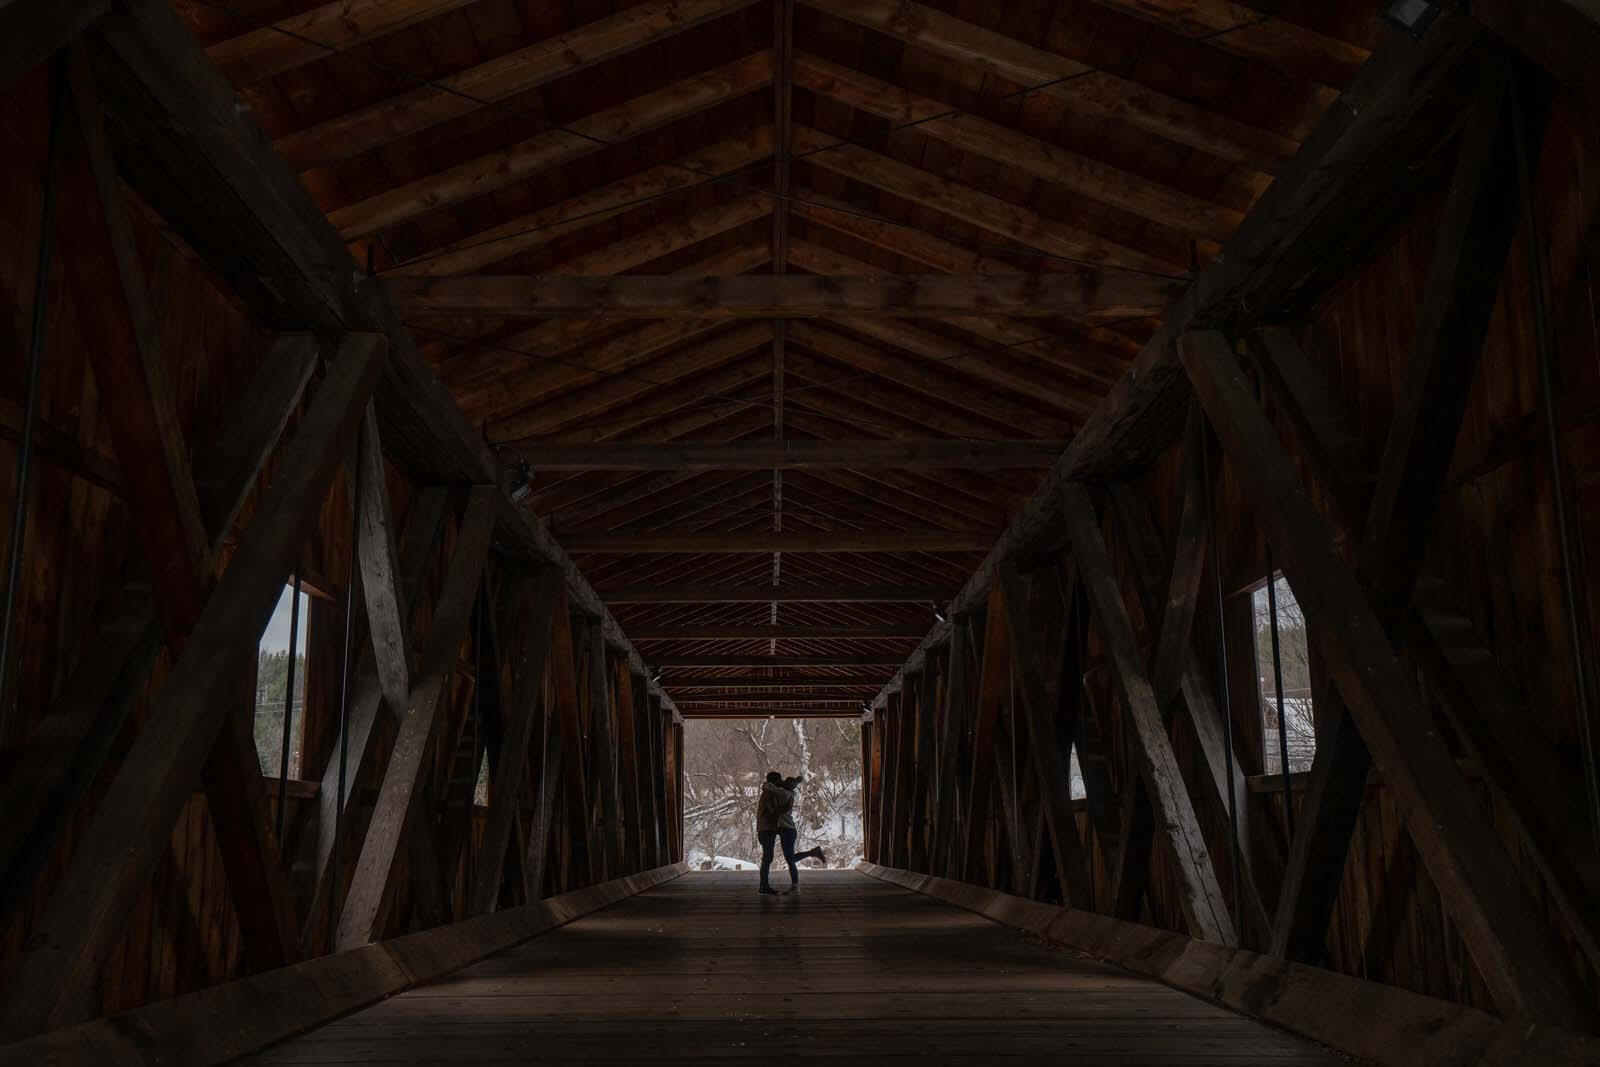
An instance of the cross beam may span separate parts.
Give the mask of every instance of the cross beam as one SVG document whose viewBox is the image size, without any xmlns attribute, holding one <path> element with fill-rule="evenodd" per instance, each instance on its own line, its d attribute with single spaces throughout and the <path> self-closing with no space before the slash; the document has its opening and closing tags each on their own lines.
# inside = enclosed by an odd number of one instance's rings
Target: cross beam
<svg viewBox="0 0 1600 1067">
<path fill-rule="evenodd" d="M 999 275 L 879 275 L 859 277 L 827 277 L 815 275 L 748 275 L 694 278 L 674 275 L 642 275 L 583 277 L 490 275 L 445 278 L 395 277 L 385 282 L 392 300 L 402 314 L 475 314 L 520 317 L 568 316 L 629 318 L 704 317 L 799 318 L 841 315 L 1006 314 L 1035 317 L 1066 316 L 1116 319 L 1157 313 L 1179 292 L 1175 281 L 1156 275 L 1084 267 L 1067 273 Z"/>
<path fill-rule="evenodd" d="M 827 469 L 1027 469 L 1048 467 L 1066 446 L 1063 441 L 1001 441 L 983 442 L 955 439 L 830 441 L 786 439 L 727 442 L 608 442 L 588 444 L 517 443 L 516 457 L 537 470 L 554 471 L 618 470 L 633 471 Z"/>
<path fill-rule="evenodd" d="M 736 586 L 690 584 L 643 584 L 613 587 L 596 591 L 606 603 L 743 603 L 747 602 L 822 603 L 944 603 L 952 592 L 948 587 L 904 585 L 804 585 L 791 587 L 758 585 Z"/>
<path fill-rule="evenodd" d="M 926 631 L 924 625 L 901 625 L 865 626 L 791 625 L 648 626 L 630 628 L 630 636 L 635 640 L 708 640 L 801 639 L 813 640 L 830 639 L 865 640 L 920 639 Z"/>
<path fill-rule="evenodd" d="M 835 531 L 759 531 L 724 533 L 642 534 L 587 534 L 574 532 L 561 538 L 569 552 L 614 554 L 659 553 L 678 554 L 787 552 L 792 553 L 843 553 L 982 552 L 990 546 L 994 538 L 990 534 L 944 531 L 880 531 L 843 530 Z"/>
</svg>

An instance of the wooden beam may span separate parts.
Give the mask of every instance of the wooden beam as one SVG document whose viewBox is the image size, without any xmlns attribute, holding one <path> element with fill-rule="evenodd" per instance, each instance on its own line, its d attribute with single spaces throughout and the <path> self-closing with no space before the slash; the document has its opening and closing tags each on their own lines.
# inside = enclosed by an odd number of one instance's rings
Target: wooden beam
<svg viewBox="0 0 1600 1067">
<path fill-rule="evenodd" d="M 930 585 L 800 585 L 784 586 L 751 585 L 739 586 L 691 583 L 685 584 L 603 586 L 596 592 L 607 603 L 743 603 L 751 602 L 810 603 L 919 603 L 942 604 L 949 598 L 949 587 Z"/>
<path fill-rule="evenodd" d="M 63 247 L 73 250 L 62 265 L 99 393 L 117 401 L 103 405 L 104 419 L 117 454 L 125 492 L 134 506 L 134 531 L 151 571 L 158 607 L 168 638 L 180 645 L 200 612 L 211 573 L 211 553 L 157 328 L 114 159 L 106 135 L 99 96 L 81 46 L 73 46 L 70 64 L 72 115 L 62 117 L 76 128 L 65 135 L 57 222 Z"/>
<path fill-rule="evenodd" d="M 678 215 L 645 230 L 631 233 L 622 239 L 541 269 L 540 276 L 600 277 L 619 275 L 686 249 L 755 221 L 767 218 L 773 214 L 773 199 L 765 192 L 748 192 L 692 213 Z"/>
<path fill-rule="evenodd" d="M 915 129 L 918 133 L 1138 216 L 1187 234 L 1214 241 L 1226 241 L 1243 218 L 1243 213 L 1144 178 L 963 111 L 949 103 L 919 95 L 856 70 L 803 52 L 795 59 L 795 83 L 827 98 Z"/>
<path fill-rule="evenodd" d="M 1475 0 L 1470 9 L 1471 17 L 1504 39 L 1546 70 L 1583 100 L 1591 114 L 1600 103 L 1600 72 L 1595 69 L 1593 58 L 1600 46 L 1600 9 L 1593 0 L 1551 0 L 1547 3 L 1529 4 L 1513 0 Z"/>
<path fill-rule="evenodd" d="M 698 655 L 664 655 L 652 657 L 653 665 L 660 668 L 739 667 L 837 667 L 892 666 L 900 661 L 890 655 L 826 656 L 757 656 L 726 654 L 702 654 Z M 669 678 L 664 684 L 670 687 L 673 683 Z"/>
<path fill-rule="evenodd" d="M 568 550 L 575 553 L 763 553 L 777 551 L 792 553 L 955 553 L 985 550 L 991 542 L 989 535 L 955 533 L 947 531 L 877 531 L 841 530 L 824 532 L 796 531 L 758 531 L 739 533 L 586 534 L 576 531 L 565 534 L 563 540 Z"/>
<path fill-rule="evenodd" d="M 918 625 L 770 625 L 764 624 L 744 625 L 637 626 L 630 628 L 630 634 L 634 640 L 733 640 L 806 639 L 876 640 L 920 638 L 925 629 Z"/>
<path fill-rule="evenodd" d="M 963 832 L 956 869 L 964 881 L 979 881 L 984 837 L 990 816 L 994 788 L 996 739 L 1000 710 L 1010 698 L 1011 634 L 1004 607 L 1002 589 L 997 583 L 990 588 L 983 641 L 980 649 L 975 711 L 971 737 L 970 769 Z"/>
<path fill-rule="evenodd" d="M 1062 749 L 1056 723 L 1060 702 L 1060 658 L 1047 655 L 1046 644 L 1064 639 L 1066 603 L 1058 606 L 1059 617 L 1052 620 L 1038 620 L 1029 609 L 1029 590 L 1016 570 L 1007 567 L 1001 573 L 1004 607 L 1012 635 L 1013 660 L 1024 730 L 1027 734 L 1043 812 L 1059 880 L 1069 906 L 1092 910 L 1093 896 L 1071 795 L 1067 755 Z"/>
<path fill-rule="evenodd" d="M 1203 417 L 1196 408 L 1191 407 L 1180 464 L 1181 501 L 1177 526 L 1174 532 L 1164 596 L 1159 602 L 1159 616 L 1147 619 L 1156 634 L 1151 659 L 1150 677 L 1158 700 L 1168 701 L 1178 692 L 1192 647 L 1191 636 L 1211 534 L 1206 527 L 1206 504 L 1213 487 L 1204 481 L 1201 449 L 1208 447 Z M 1119 505 L 1128 494 L 1120 490 L 1116 494 Z"/>
<path fill-rule="evenodd" d="M 291 169 L 274 154 L 248 110 L 236 107 L 237 93 L 210 62 L 168 4 L 154 0 L 130 0 L 105 16 L 91 36 L 94 58 L 123 176 L 268 325 L 327 332 L 380 331 L 389 341 L 389 355 L 377 399 L 394 460 L 429 481 L 492 481 L 494 464 L 480 437 L 420 360 L 411 339 L 361 270 Z"/>
<path fill-rule="evenodd" d="M 524 636 L 512 665 L 512 699 L 498 753 L 490 772 L 490 796 L 482 839 L 471 874 L 468 914 L 479 914 L 496 909 L 508 847 L 513 837 L 513 825 L 527 761 L 544 759 L 544 741 L 530 753 L 536 723 L 545 723 L 549 712 L 542 702 L 554 615 L 563 598 L 564 576 L 557 567 L 542 566 L 536 579 L 516 588 L 522 593 L 532 586 L 526 613 Z"/>
<path fill-rule="evenodd" d="M 248 85 L 364 43 L 438 17 L 465 5 L 470 0 L 335 0 L 288 18 L 248 30 L 209 47 L 205 54 L 233 82 Z"/>
<path fill-rule="evenodd" d="M 26 741 L 0 798 L 0 809 L 12 813 L 0 826 L 0 917 L 12 914 L 30 892 L 35 877 L 49 859 L 61 825 L 73 817 L 100 770 L 148 678 L 164 642 L 147 580 L 136 580 L 124 587 L 121 602 L 102 619 L 87 647 L 94 653 L 75 669 L 60 694 Z M 221 436 L 195 458 L 194 479 L 212 553 L 219 552 L 269 455 L 277 446 L 319 360 L 317 344 L 309 334 L 282 335 L 272 344 L 253 378 L 228 406 Z"/>
<path fill-rule="evenodd" d="M 348 706 L 347 773 L 342 774 L 337 751 L 330 751 L 319 775 L 313 888 L 301 939 L 303 955 L 332 948 L 322 942 L 330 936 L 328 895 L 343 890 L 345 864 L 336 872 L 331 862 L 334 850 L 348 848 L 357 830 L 354 821 L 340 818 L 341 808 L 347 807 L 376 756 L 376 742 L 383 721 L 397 723 L 408 703 L 386 704 L 373 655 L 365 652 L 357 665 Z M 433 561 L 450 501 L 447 487 L 429 486 L 416 493 L 410 506 L 400 549 L 399 589 L 408 633 L 420 589 Z"/>
<path fill-rule="evenodd" d="M 303 170 L 343 161 L 446 122 L 461 118 L 500 101 L 625 53 L 658 42 L 710 20 L 750 5 L 755 0 L 654 0 L 510 52 L 362 108 L 351 111 L 278 139 L 274 147 L 284 158 Z"/>
<path fill-rule="evenodd" d="M 619 658 L 612 663 L 613 677 L 612 689 L 616 710 L 615 746 L 618 753 L 618 777 L 624 822 L 622 826 L 624 867 L 634 871 L 644 869 L 643 829 L 641 816 L 639 744 L 635 716 L 634 675 L 625 659 Z M 646 679 L 638 675 L 638 680 L 642 685 Z"/>
<path fill-rule="evenodd" d="M 907 0 L 802 0 L 806 5 L 889 36 L 948 61 L 981 71 L 1018 86 L 1045 86 L 1040 90 L 1081 114 L 1112 119 L 1239 166 L 1270 173 L 1295 154 L 1298 144 L 1293 139 L 1232 119 L 1062 56 Z"/>
<path fill-rule="evenodd" d="M 1187 603 L 1190 582 L 1198 582 L 1209 540 L 1203 525 L 1207 488 L 1195 475 L 1201 457 L 1194 450 L 1184 457 L 1186 488 L 1172 553 L 1165 553 L 1145 499 L 1126 485 L 1112 489 L 1113 510 L 1126 545 L 1135 591 L 1150 627 L 1159 629 L 1150 666 L 1151 687 L 1163 709 L 1172 709 L 1172 701 L 1180 695 L 1209 775 L 1218 814 L 1231 812 L 1238 828 L 1238 896 L 1241 926 L 1247 921 L 1264 934 L 1271 928 L 1270 903 L 1263 900 L 1256 871 L 1252 808 L 1242 762 L 1228 751 L 1228 731 L 1215 697 L 1215 684 L 1195 655 L 1191 632 L 1193 604 Z M 1154 678 L 1163 654 L 1177 658 L 1164 666 L 1177 676 L 1166 690 L 1156 688 Z M 1175 633 L 1163 653 L 1163 637 L 1169 625 L 1184 631 L 1180 640 Z M 1203 422 L 1187 437 L 1198 446 Z M 1190 618 L 1173 614 L 1173 604 Z M 1169 567 L 1164 583 L 1161 568 Z"/>
<path fill-rule="evenodd" d="M 423 816 L 414 798 L 421 794 L 438 726 L 438 707 L 447 682 L 455 666 L 478 589 L 496 515 L 491 491 L 479 488 L 472 491 L 429 629 L 418 669 L 381 784 L 340 915 L 335 942 L 341 951 L 374 941 L 384 927 L 387 906 L 394 890 L 402 848 L 413 821 Z"/>
<path fill-rule="evenodd" d="M 1311 616 L 1339 622 L 1320 631 L 1328 638 L 1321 647 L 1355 722 L 1405 817 L 1417 848 L 1497 1004 L 1507 1014 L 1580 1026 L 1586 1014 L 1574 989 L 1563 950 L 1557 946 L 1541 912 L 1519 881 L 1503 877 L 1513 865 L 1495 837 L 1481 832 L 1484 816 L 1441 737 L 1430 725 L 1415 689 L 1359 583 L 1346 565 L 1270 423 L 1261 412 L 1227 341 L 1214 333 L 1190 333 L 1179 347 L 1183 364 L 1258 519 L 1277 552 L 1296 594 Z"/>
<path fill-rule="evenodd" d="M 573 121 L 560 129 L 552 130 L 329 212 L 328 218 L 347 242 L 376 233 L 437 210 L 499 190 L 533 175 L 587 156 L 615 143 L 700 112 L 770 84 L 773 60 L 769 51 L 762 51 Z"/>
<path fill-rule="evenodd" d="M 796 392 L 792 402 L 826 412 L 857 412 L 864 404 L 941 434 L 986 439 L 1022 433 L 1044 438 L 1059 437 L 1068 431 L 1073 420 L 1061 411 L 1052 412 L 1018 398 L 1013 393 L 973 388 L 958 375 L 947 374 L 934 360 L 900 355 L 808 321 L 793 321 L 787 326 L 790 339 L 804 349 L 843 363 L 843 368 L 828 366 L 797 352 L 790 361 L 794 373 L 811 384 L 811 389 Z M 868 413 L 862 421 L 877 432 L 883 432 L 884 418 Z M 842 397 L 824 389 L 830 384 L 842 386 Z M 885 388 L 872 378 L 881 379 L 901 388 Z"/>
<path fill-rule="evenodd" d="M 588 722 L 594 756 L 589 765 L 591 777 L 597 779 L 600 806 L 599 825 L 606 878 L 620 873 L 623 864 L 624 814 L 619 778 L 619 753 L 616 741 L 616 703 L 612 686 L 612 671 L 603 629 L 595 619 L 587 628 L 588 649 L 586 683 L 588 707 Z"/>
<path fill-rule="evenodd" d="M 1436 235 L 1415 336 L 1406 365 L 1406 379 L 1396 403 L 1363 533 L 1360 556 L 1371 586 L 1396 606 L 1405 603 L 1421 569 L 1443 482 L 1448 473 L 1512 241 L 1520 221 L 1519 150 L 1538 160 L 1549 103 L 1547 84 L 1514 67 L 1510 54 L 1487 56 L 1474 102 L 1467 114 L 1454 173 Z M 1518 144 L 1518 124 L 1525 142 Z"/>
<path fill-rule="evenodd" d="M 1371 758 L 1355 724 L 1332 686 L 1324 686 L 1316 695 L 1317 716 L 1321 724 L 1310 779 L 1302 800 L 1273 918 L 1267 950 L 1271 956 L 1317 965 L 1324 961 L 1329 923 L 1337 900 L 1351 840 L 1365 796 Z"/>
<path fill-rule="evenodd" d="M 403 599 L 400 590 L 400 561 L 389 503 L 386 471 L 376 413 L 370 404 L 363 422 L 357 453 L 357 483 L 361 489 L 357 501 L 357 558 L 378 680 L 383 696 L 397 715 L 406 706 L 410 691 L 410 643 Z"/>
<path fill-rule="evenodd" d="M 767 686 L 791 689 L 822 688 L 876 687 L 880 682 L 879 677 L 822 676 L 808 675 L 793 676 L 737 675 L 710 675 L 672 678 L 662 681 L 664 686 L 681 694 L 689 690 L 710 689 L 743 689 Z"/>
<path fill-rule="evenodd" d="M 1211 47 L 1270 66 L 1296 80 L 1312 80 L 1337 89 L 1352 78 L 1371 53 L 1364 47 L 1290 21 L 1268 3 L 1239 4 L 1233 0 L 1091 0 L 1094 4 L 1159 26 L 1178 36 L 1198 40 Z"/>
<path fill-rule="evenodd" d="M 810 165 L 868 185 L 942 213 L 1020 245 L 1060 258 L 1058 265 L 1092 263 L 1131 272 L 1149 272 L 1156 281 L 1179 274 L 1181 266 L 1073 226 L 1038 214 L 1030 209 L 805 126 L 795 126 L 794 148 Z"/>
<path fill-rule="evenodd" d="M 1127 715 L 1137 743 L 1133 746 L 1135 759 L 1160 835 L 1169 847 L 1178 884 L 1179 903 L 1192 937 L 1227 945 L 1237 944 L 1235 927 L 1216 876 L 1209 851 L 1174 752 L 1158 702 L 1151 687 L 1113 567 L 1100 530 L 1097 509 L 1083 488 L 1070 484 L 1062 489 L 1062 501 L 1075 561 L 1126 704 Z"/>
<path fill-rule="evenodd" d="M 75 1019 L 93 1011 L 85 999 L 108 953 L 124 931 L 126 915 L 168 845 L 171 829 L 192 793 L 198 771 L 224 727 L 240 679 L 254 658 L 259 637 L 281 595 L 284 581 L 320 510 L 335 468 L 353 438 L 383 365 L 382 339 L 365 335 L 348 338 L 283 456 L 278 477 L 268 489 L 230 563 L 196 621 L 194 632 L 153 703 L 149 720 L 132 745 L 35 930 L 38 939 L 12 972 L 14 994 L 0 1012 L 0 1036 L 16 1039 Z"/>
<path fill-rule="evenodd" d="M 745 440 L 733 442 L 632 442 L 586 445 L 559 445 L 519 444 L 516 457 L 539 470 L 747 470 L 834 468 L 865 469 L 881 467 L 899 469 L 1029 469 L 1047 466 L 1064 445 L 1058 441 L 1012 441 L 980 442 L 949 439 L 824 441 L 799 439 Z"/>
<path fill-rule="evenodd" d="M 80 35 L 111 7 L 109 0 L 82 0 L 78 2 L 40 6 L 20 0 L 10 0 L 0 5 L 0 90 L 8 89 L 19 79 L 46 61 Z"/>
<path fill-rule="evenodd" d="M 450 244 L 420 254 L 382 272 L 384 276 L 445 276 L 469 273 L 547 245 L 586 227 L 596 226 L 644 202 L 662 199 L 673 193 L 692 189 L 710 180 L 735 173 L 769 157 L 772 152 L 772 130 L 762 126 L 747 135 L 719 142 L 671 163 L 656 166 L 469 235 Z"/>
<path fill-rule="evenodd" d="M 1591 851 L 1566 832 L 1572 821 L 1565 815 L 1582 804 L 1577 773 L 1565 773 L 1555 749 L 1525 728 L 1529 712 L 1511 680 L 1443 583 L 1426 579 L 1414 589 L 1413 602 L 1399 625 L 1407 649 L 1441 698 L 1440 705 L 1466 752 L 1497 797 L 1498 808 L 1522 834 L 1523 845 L 1582 952 L 1593 962 L 1600 962 L 1600 935 L 1594 907 L 1600 872 Z M 1301 437 L 1332 497 L 1343 505 L 1342 531 L 1358 530 L 1363 473 L 1373 470 L 1375 462 L 1331 394 L 1330 388 L 1285 330 L 1260 330 L 1252 338 L 1262 353 L 1259 363 L 1280 393 L 1278 405 L 1300 428 Z"/>
<path fill-rule="evenodd" d="M 462 314 L 525 317 L 566 316 L 644 318 L 687 316 L 699 318 L 810 318 L 841 315 L 879 315 L 909 317 L 932 314 L 1004 313 L 1032 317 L 1064 315 L 1112 320 L 1157 313 L 1178 291 L 1172 281 L 1163 277 L 1085 268 L 1069 273 L 994 275 L 888 275 L 844 278 L 809 275 L 748 275 L 692 278 L 673 275 L 601 277 L 486 275 L 448 278 L 392 277 L 386 281 L 390 296 L 402 314 Z"/>
<path fill-rule="evenodd" d="M 67 137 L 58 222 L 64 242 L 84 253 L 68 259 L 65 273 L 74 295 L 99 392 L 116 400 L 105 409 L 136 531 L 152 574 L 154 600 L 170 650 L 179 655 L 190 641 L 215 578 L 212 551 L 157 328 L 88 56 L 78 43 L 67 53 L 68 77 L 79 136 Z M 295 918 L 275 839 L 267 825 L 257 753 L 241 707 L 225 721 L 201 777 L 245 948 L 256 967 L 282 966 L 295 959 Z"/>
<path fill-rule="evenodd" d="M 1344 94 L 1345 104 L 1327 111 L 1295 160 L 1276 178 L 1230 242 L 1227 254 L 1202 270 L 1101 406 L 1081 427 L 1036 494 L 1023 507 L 955 598 L 956 611 L 982 603 L 996 565 L 1004 559 L 1037 559 L 1058 550 L 1063 540 L 1059 486 L 1086 477 L 1119 477 L 1150 462 L 1174 440 L 1191 392 L 1174 352 L 1174 341 L 1187 325 L 1244 305 L 1260 319 L 1288 317 L 1315 299 L 1349 260 L 1346 249 L 1365 250 L 1393 217 L 1392 211 L 1373 211 L 1375 204 L 1400 210 L 1411 202 L 1430 171 L 1425 165 L 1449 127 L 1436 110 L 1442 101 L 1459 111 L 1454 84 L 1484 33 L 1448 7 L 1420 43 L 1395 34 L 1379 48 Z M 907 663 L 914 667 L 939 635 L 936 629 Z"/>
<path fill-rule="evenodd" d="M 732 363 L 769 342 L 773 331 L 767 322 L 744 323 L 645 364 L 634 373 L 611 373 L 593 384 L 575 388 L 531 405 L 524 401 L 491 412 L 479 408 L 479 414 L 491 417 L 487 435 L 497 443 L 561 432 L 603 412 L 647 396 L 654 388 L 686 381 L 709 370 Z"/>
</svg>

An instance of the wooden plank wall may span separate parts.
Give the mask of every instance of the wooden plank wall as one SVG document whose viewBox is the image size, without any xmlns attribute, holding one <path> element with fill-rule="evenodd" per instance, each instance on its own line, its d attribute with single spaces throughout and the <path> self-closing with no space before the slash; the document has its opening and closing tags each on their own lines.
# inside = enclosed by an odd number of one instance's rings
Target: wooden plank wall
<svg viewBox="0 0 1600 1067">
<path fill-rule="evenodd" d="M 77 322 L 97 310 L 76 305 L 61 276 L 62 257 L 74 251 L 58 248 L 50 290 L 48 334 L 23 569 L 16 600 L 18 652 L 6 699 L 14 709 L 0 739 L 0 781 L 25 752 L 21 746 L 69 677 L 95 654 L 89 639 L 137 560 L 102 407 L 115 399 L 98 396 Z M 198 786 L 172 835 L 170 852 L 125 921 L 127 933 L 102 970 L 97 1014 L 117 1012 L 248 975 L 256 969 L 246 955 L 213 824 Z M 152 296 L 184 438 L 194 451 L 219 434 L 226 409 L 248 386 L 273 341 L 210 271 L 129 193 L 130 213 Z M 15 492 L 24 378 L 50 108 L 48 65 L 9 89 L 0 125 L 0 268 L 0 497 L 8 514 Z M 349 478 L 340 471 L 324 503 L 316 534 L 303 546 L 302 573 L 311 600 L 309 636 L 302 634 L 308 666 L 302 777 L 314 780 L 337 746 L 346 604 L 353 557 Z M 0 987 L 4 986 L 116 767 L 171 666 L 164 652 L 109 759 L 17 913 L 0 916 Z M 291 783 L 285 851 L 300 920 L 305 923 L 314 880 L 318 809 L 315 781 Z M 446 687 L 431 775 L 437 789 L 449 780 L 456 739 L 473 707 L 475 651 L 471 631 Z M 426 634 L 457 532 L 451 518 L 417 594 L 414 633 Z M 395 730 L 387 715 L 380 715 L 375 748 L 378 754 L 357 786 L 349 814 L 363 819 L 382 777 Z M 477 806 L 448 886 L 456 918 L 464 915 L 471 859 L 480 848 L 485 808 Z M 394 523 L 403 530 L 418 486 L 391 464 L 385 468 Z M 499 636 L 496 663 L 503 703 L 513 689 L 511 662 L 522 636 L 522 624 Z M 577 890 L 594 879 L 552 858 L 541 894 Z M 417 928 L 404 871 L 390 934 Z M 509 588 L 514 570 L 491 553 L 484 585 L 495 597 Z M 274 455 L 239 514 L 234 531 L 246 528 L 278 461 Z M 557 802 L 551 856 L 564 854 L 566 828 L 594 815 L 569 819 Z M 538 809 L 537 764 L 522 780 L 522 811 Z M 370 643 L 359 601 L 351 643 L 357 657 Z M 254 678 L 239 679 L 239 714 L 249 714 Z M 507 872 L 520 871 L 522 843 L 514 830 Z M 603 879 L 635 872 L 641 851 L 620 869 L 598 871 Z M 616 650 L 608 650 L 607 672 L 629 668 Z M 235 548 L 235 534 L 218 554 L 219 573 Z M 519 887 L 502 904 L 526 904 Z M 545 705 L 558 698 L 545 677 Z M 544 742 L 535 729 L 533 751 Z M 662 737 L 672 736 L 663 716 Z"/>
<path fill-rule="evenodd" d="M 1543 426 L 1525 236 L 1518 227 L 1431 541 L 1423 579 L 1441 578 L 1530 710 L 1528 725 L 1580 771 L 1560 559 Z M 1558 421 L 1574 540 L 1581 553 L 1600 544 L 1600 321 L 1595 289 L 1600 260 L 1595 240 L 1600 202 L 1600 137 L 1562 93 L 1555 102 L 1537 179 L 1559 344 Z M 1495 1004 L 1411 842 L 1379 769 L 1369 778 L 1328 931 L 1326 967 L 1338 972 L 1493 1011 Z M 1294 325 L 1296 336 L 1373 455 L 1380 453 L 1399 396 L 1444 196 L 1437 188 L 1405 222 Z M 1248 590 L 1267 574 L 1267 546 L 1234 471 L 1214 447 L 1215 509 L 1236 755 L 1247 776 L 1258 878 L 1269 910 L 1285 867 L 1282 779 L 1264 776 Z M 1082 679 L 1091 714 L 1104 732 L 1110 793 L 1123 798 L 1134 781 L 1133 740 L 1099 623 L 1091 625 Z M 1235 900 L 1227 824 L 1188 715 L 1169 716 L 1169 735 L 1226 900 Z M 1573 942 L 1508 816 L 1468 764 L 1465 773 L 1492 815 L 1493 828 L 1569 950 L 1574 968 L 1592 999 L 1597 979 Z M 1152 513 L 1164 547 L 1170 545 L 1183 502 L 1181 440 L 1131 482 Z M 1133 919 L 1168 930 L 1186 930 L 1173 856 L 1157 836 L 1144 899 Z M 999 792 L 979 840 L 987 842 L 987 861 L 970 868 L 987 887 L 1028 896 L 1010 874 Z M 1154 625 L 1139 609 L 1126 542 L 1107 507 L 1101 525 L 1142 650 L 1150 653 Z M 1087 801 L 1075 802 L 1097 911 L 1108 911 L 1114 855 L 1094 829 Z M 1218 611 L 1208 562 L 1195 617 L 1195 644 L 1208 677 L 1215 677 Z M 889 782 L 903 693 L 876 713 L 872 741 Z M 1579 590 L 1589 621 L 1600 617 L 1600 570 L 1580 558 Z M 1293 426 L 1268 400 L 1267 408 L 1314 491 L 1318 483 Z M 876 841 L 873 862 L 942 876 L 942 864 L 915 866 Z M 1022 788 L 1022 827 L 1032 828 L 1036 801 Z M 1046 877 L 1036 899 L 1063 902 Z M 1313 684 L 1327 677 L 1313 642 Z M 1307 775 L 1298 775 L 1292 788 L 1297 813 Z M 1586 833 L 1586 813 L 1574 810 L 1572 832 Z M 1591 627 L 1586 649 L 1590 664 L 1600 662 Z M 1423 694 L 1436 715 L 1439 696 Z M 1338 623 L 1310 618 L 1311 627 Z"/>
</svg>

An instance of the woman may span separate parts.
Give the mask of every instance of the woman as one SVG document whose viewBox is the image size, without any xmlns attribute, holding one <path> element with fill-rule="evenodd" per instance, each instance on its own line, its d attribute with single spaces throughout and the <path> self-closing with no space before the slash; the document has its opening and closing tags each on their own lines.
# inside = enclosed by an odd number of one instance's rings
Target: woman
<svg viewBox="0 0 1600 1067">
<path fill-rule="evenodd" d="M 798 874 L 797 859 L 815 858 L 825 864 L 826 860 L 822 848 L 816 847 L 797 855 L 794 850 L 798 834 L 792 816 L 795 789 L 803 779 L 803 775 L 785 779 L 776 771 L 768 771 L 757 805 L 757 836 L 762 849 L 759 893 L 764 894 L 776 894 L 769 881 L 769 872 L 774 853 L 774 842 L 781 840 L 783 851 L 791 876 L 791 891 L 798 889 Z"/>
</svg>

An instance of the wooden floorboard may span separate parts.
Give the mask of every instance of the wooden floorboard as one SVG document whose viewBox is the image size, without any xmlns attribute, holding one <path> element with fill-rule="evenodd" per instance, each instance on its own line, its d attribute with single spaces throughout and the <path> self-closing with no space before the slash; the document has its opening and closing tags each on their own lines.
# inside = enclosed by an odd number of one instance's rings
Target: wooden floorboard
<svg viewBox="0 0 1600 1067">
<path fill-rule="evenodd" d="M 627 1063 L 768 1061 L 783 1056 L 848 1060 L 914 1059 L 930 1063 L 980 1063 L 1025 1056 L 1092 1064 L 1335 1064 L 1344 1060 L 1300 1040 L 1161 985 L 1044 945 L 1022 934 L 925 896 L 851 871 L 805 872 L 801 893 L 762 898 L 751 875 L 690 873 L 422 988 L 398 996 L 247 1060 L 250 1064 Z"/>
</svg>

